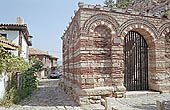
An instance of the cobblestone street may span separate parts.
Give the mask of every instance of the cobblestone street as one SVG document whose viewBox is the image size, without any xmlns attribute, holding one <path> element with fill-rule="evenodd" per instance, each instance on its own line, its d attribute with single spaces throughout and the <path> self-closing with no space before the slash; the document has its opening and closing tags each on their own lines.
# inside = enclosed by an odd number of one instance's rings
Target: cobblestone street
<svg viewBox="0 0 170 110">
<path fill-rule="evenodd" d="M 68 95 L 64 93 L 64 91 L 59 88 L 58 85 L 58 79 L 47 79 L 40 81 L 40 84 L 37 90 L 35 91 L 34 92 L 31 97 L 21 102 L 21 105 L 24 106 L 24 105 L 29 106 L 77 106 L 77 105 Z"/>
<path fill-rule="evenodd" d="M 100 105 L 95 105 L 77 106 L 79 105 L 75 102 L 73 100 L 71 97 L 64 93 L 64 91 L 58 87 L 58 79 L 44 79 L 40 81 L 40 85 L 38 86 L 37 90 L 34 91 L 32 95 L 24 100 L 18 105 L 12 106 L 9 108 L 1 107 L 0 110 L 104 110 L 104 107 Z M 156 108 L 156 101 L 158 100 L 160 101 L 165 100 L 169 100 L 170 98 L 170 93 L 166 93 L 162 94 L 158 94 L 149 96 L 139 96 L 128 98 L 115 98 L 117 99 L 112 98 L 112 104 L 111 106 L 117 110 L 155 110 Z"/>
<path fill-rule="evenodd" d="M 76 105 L 78 104 L 74 102 L 71 97 L 70 97 L 66 94 L 65 94 L 63 90 L 61 90 L 58 86 L 58 79 L 45 79 L 40 81 L 40 85 L 38 86 L 37 90 L 35 90 L 31 96 L 22 101 L 19 105 L 13 106 L 9 108 L 7 108 L 1 107 L 0 110 L 82 110 L 81 108 Z"/>
</svg>

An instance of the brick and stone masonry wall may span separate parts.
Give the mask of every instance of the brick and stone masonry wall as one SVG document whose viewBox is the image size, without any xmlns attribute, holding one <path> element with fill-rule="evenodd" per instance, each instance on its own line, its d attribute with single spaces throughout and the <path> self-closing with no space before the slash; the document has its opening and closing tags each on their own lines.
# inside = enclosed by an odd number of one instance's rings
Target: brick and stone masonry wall
<svg viewBox="0 0 170 110">
<path fill-rule="evenodd" d="M 138 32 L 143 35 L 149 46 L 149 68 L 149 89 L 163 92 L 166 91 L 170 91 L 170 86 L 169 67 L 169 50 L 169 43 L 165 39 L 168 32 L 169 32 L 170 22 L 169 20 L 151 16 L 148 14 L 144 15 L 140 15 L 136 12 L 132 12 L 128 13 L 121 9 L 111 9 L 97 5 L 96 6 L 79 3 L 79 9 L 75 13 L 75 15 L 66 30 L 62 38 L 63 42 L 63 66 L 64 76 L 63 80 L 64 84 L 64 88 L 67 93 L 72 95 L 76 101 L 80 104 L 101 103 L 103 98 L 108 96 L 115 97 L 123 97 L 126 90 L 123 83 L 124 79 L 124 51 L 123 53 L 124 38 L 128 32 L 132 30 Z"/>
</svg>

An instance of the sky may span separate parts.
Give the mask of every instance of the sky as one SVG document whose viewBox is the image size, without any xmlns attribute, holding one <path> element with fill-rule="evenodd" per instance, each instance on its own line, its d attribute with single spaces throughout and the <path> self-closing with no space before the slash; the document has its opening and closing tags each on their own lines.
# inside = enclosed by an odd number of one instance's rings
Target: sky
<svg viewBox="0 0 170 110">
<path fill-rule="evenodd" d="M 91 5 L 99 4 L 103 5 L 104 0 L 1 0 L 0 13 L 1 13 L 0 18 L 0 23 L 4 24 L 8 23 L 12 24 L 16 23 L 16 19 L 17 17 L 21 17 L 24 19 L 24 23 L 28 25 L 28 28 L 30 33 L 33 37 L 32 42 L 33 40 L 33 44 L 32 48 L 36 48 L 44 51 L 48 51 L 51 54 L 58 57 L 59 58 L 59 62 L 61 65 L 62 57 L 62 42 L 61 38 L 63 34 L 64 30 L 68 24 L 71 18 L 74 14 L 74 10 L 78 10 L 78 2 L 83 2 L 86 4 L 93 4 Z"/>
</svg>

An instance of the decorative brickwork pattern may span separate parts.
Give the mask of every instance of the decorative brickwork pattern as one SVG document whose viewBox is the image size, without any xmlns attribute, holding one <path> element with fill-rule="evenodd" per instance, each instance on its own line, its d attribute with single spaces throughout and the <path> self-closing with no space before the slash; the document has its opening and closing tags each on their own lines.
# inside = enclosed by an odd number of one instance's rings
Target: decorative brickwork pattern
<svg viewBox="0 0 170 110">
<path fill-rule="evenodd" d="M 130 30 L 137 29 L 144 29 L 148 32 L 150 33 L 154 40 L 155 38 L 155 40 L 158 39 L 159 35 L 157 28 L 151 23 L 148 21 L 143 19 L 137 18 L 139 19 L 132 19 L 127 21 L 120 26 L 120 31 L 119 29 L 118 35 L 123 36 L 124 37 Z"/>
<path fill-rule="evenodd" d="M 165 37 L 166 47 L 165 45 L 166 49 L 165 47 L 166 51 L 165 49 L 166 54 L 165 52 L 166 67 L 166 71 L 167 73 L 166 78 L 167 82 L 170 82 L 170 32 L 168 32 Z"/>
<path fill-rule="evenodd" d="M 119 23 L 112 17 L 106 14 L 100 13 L 101 14 L 97 14 L 90 17 L 84 24 L 83 28 L 81 28 L 85 31 L 90 31 L 87 33 L 92 32 L 94 32 L 94 28 L 95 30 L 96 26 L 101 25 L 105 25 L 109 27 L 110 27 L 111 30 L 115 33 L 114 29 L 115 30 L 117 31 L 118 27 L 119 27 Z"/>
<path fill-rule="evenodd" d="M 97 5 L 96 6 L 79 3 L 79 9 L 75 13 L 75 15 L 66 30 L 62 37 L 63 43 L 63 73 L 64 71 L 63 80 L 63 88 L 68 94 L 72 95 L 75 100 L 80 104 L 88 104 L 101 103 L 104 98 L 109 96 L 112 97 L 123 97 L 126 91 L 126 87 L 124 85 L 124 66 L 125 62 L 124 43 L 124 38 L 130 31 L 134 31 L 140 33 L 146 41 L 148 48 L 148 82 L 149 90 L 154 90 L 164 92 L 170 92 L 169 62 L 169 45 L 169 37 L 165 36 L 169 33 L 170 25 L 170 21 L 167 19 L 163 19 L 147 14 L 142 15 L 136 12 L 126 12 L 126 10 L 120 9 L 111 9 Z"/>
</svg>

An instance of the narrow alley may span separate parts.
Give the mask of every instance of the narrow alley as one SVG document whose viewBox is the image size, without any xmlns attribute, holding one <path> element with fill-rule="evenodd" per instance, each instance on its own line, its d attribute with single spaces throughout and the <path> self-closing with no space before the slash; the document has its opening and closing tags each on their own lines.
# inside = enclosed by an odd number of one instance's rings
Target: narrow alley
<svg viewBox="0 0 170 110">
<path fill-rule="evenodd" d="M 65 95 L 64 91 L 59 88 L 58 85 L 59 80 L 57 79 L 45 79 L 41 80 L 37 90 L 33 92 L 33 94 L 28 98 L 22 101 L 21 104 L 23 106 L 77 106 L 77 105 L 73 100 L 73 99 L 66 94 Z"/>
<path fill-rule="evenodd" d="M 10 107 L 0 107 L 0 110 L 104 110 L 104 108 L 99 105 L 87 105 L 79 107 L 77 103 L 73 101 L 72 97 L 71 97 L 64 92 L 59 86 L 58 88 L 59 79 L 42 79 L 39 81 L 39 85 L 38 87 L 32 94 L 32 95 L 24 100 L 18 105 L 14 105 Z"/>
<path fill-rule="evenodd" d="M 34 91 L 32 95 L 24 100 L 18 105 L 12 106 L 9 108 L 1 107 L 0 110 L 83 110 L 78 107 L 76 102 L 73 101 L 71 97 L 70 97 L 66 94 L 65 94 L 63 90 L 61 90 L 58 86 L 59 79 L 42 79 L 44 80 L 40 80 L 38 88 Z"/>
</svg>

